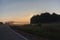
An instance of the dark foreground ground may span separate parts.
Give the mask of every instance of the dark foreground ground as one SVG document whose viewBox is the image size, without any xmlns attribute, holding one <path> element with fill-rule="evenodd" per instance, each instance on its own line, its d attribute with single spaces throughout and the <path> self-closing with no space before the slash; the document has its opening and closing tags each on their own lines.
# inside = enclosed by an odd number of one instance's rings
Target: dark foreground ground
<svg viewBox="0 0 60 40">
<path fill-rule="evenodd" d="M 20 28 L 18 28 L 18 26 L 16 26 L 16 29 L 15 26 L 11 27 L 15 31 L 27 38 L 27 39 L 29 39 L 29 40 L 48 40 L 48 38 L 45 37 L 40 37 L 40 36 L 28 32 L 26 32 L 27 30 L 25 32 L 23 29 L 21 31 Z M 29 28 L 28 28 L 29 29 Z M 28 30 L 29 31 L 29 30 Z"/>
<path fill-rule="evenodd" d="M 5 24 L 1 24 L 3 25 L 0 25 L 0 40 L 60 40 L 60 24 L 56 24 L 52 25 L 54 24 L 50 25 L 52 24 L 40 26 L 32 26 L 28 25 L 20 26 L 22 25 L 16 26 L 18 25 L 13 26 Z"/>
<path fill-rule="evenodd" d="M 11 26 L 10 24 L 10 26 L 12 29 L 25 37 L 30 40 L 60 40 L 60 23 L 53 23 L 51 24 L 42 24 L 41 26 L 39 25 L 15 25 Z"/>
<path fill-rule="evenodd" d="M 10 27 L 9 25 L 5 24 L 1 24 L 0 27 L 0 40 L 48 40 L 48 38 L 44 38 L 37 36 L 36 35 L 25 32 L 24 31 L 11 28 Z"/>
<path fill-rule="evenodd" d="M 45 38 L 32 34 L 22 31 L 16 30 L 15 31 L 19 33 L 25 37 L 30 40 L 48 40 L 48 38 Z"/>
<path fill-rule="evenodd" d="M 0 40 L 29 40 L 20 34 L 11 29 L 8 25 L 4 24 L 0 24 Z"/>
</svg>

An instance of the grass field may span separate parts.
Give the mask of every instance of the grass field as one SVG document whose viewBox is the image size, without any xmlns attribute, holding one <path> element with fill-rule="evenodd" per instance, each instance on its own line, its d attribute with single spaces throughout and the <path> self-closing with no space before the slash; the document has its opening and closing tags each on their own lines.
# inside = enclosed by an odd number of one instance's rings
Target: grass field
<svg viewBox="0 0 60 40">
<path fill-rule="evenodd" d="M 11 26 L 10 24 L 11 28 L 24 31 L 32 34 L 37 35 L 41 37 L 46 37 L 50 39 L 54 39 L 57 40 L 58 39 L 59 40 L 60 38 L 60 24 L 56 23 L 58 24 L 54 23 L 56 24 L 42 24 L 41 26 L 39 25 L 40 26 L 36 25 L 13 25 Z"/>
</svg>

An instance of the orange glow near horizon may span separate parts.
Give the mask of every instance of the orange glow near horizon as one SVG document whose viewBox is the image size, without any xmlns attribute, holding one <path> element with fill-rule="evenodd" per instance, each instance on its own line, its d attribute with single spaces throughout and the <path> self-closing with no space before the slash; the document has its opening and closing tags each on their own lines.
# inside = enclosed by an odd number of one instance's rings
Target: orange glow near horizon
<svg viewBox="0 0 60 40">
<path fill-rule="evenodd" d="M 34 15 L 36 14 L 36 10 L 32 11 L 27 11 L 22 13 L 26 13 L 21 16 L 18 15 L 18 14 L 15 16 L 14 17 L 10 16 L 0 18 L 0 21 L 3 22 L 8 22 L 12 21 L 18 23 L 25 23 L 23 24 L 28 23 L 29 25 L 30 21 L 30 18 Z M 16 14 L 16 13 L 15 12 L 15 14 Z"/>
<path fill-rule="evenodd" d="M 29 20 L 29 18 L 0 18 L 0 21 L 4 22 L 9 21 L 21 22 L 28 22 Z"/>
<path fill-rule="evenodd" d="M 7 22 L 12 21 L 18 23 L 16 22 L 21 23 L 28 23 L 29 25 L 30 21 L 30 18 L 33 16 L 31 15 L 27 15 L 29 16 L 21 17 L 13 17 L 15 18 L 11 17 L 5 18 L 0 18 L 0 21 L 3 22 Z"/>
</svg>

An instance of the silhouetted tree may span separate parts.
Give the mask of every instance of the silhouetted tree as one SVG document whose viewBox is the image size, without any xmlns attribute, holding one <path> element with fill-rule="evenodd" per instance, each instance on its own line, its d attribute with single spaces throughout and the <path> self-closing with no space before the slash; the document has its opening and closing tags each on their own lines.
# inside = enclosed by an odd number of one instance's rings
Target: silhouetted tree
<svg viewBox="0 0 60 40">
<path fill-rule="evenodd" d="M 36 23 L 34 24 L 39 23 L 39 15 L 34 16 L 36 15 L 34 15 L 31 19 L 30 23 L 34 23 L 32 24 Z"/>
<path fill-rule="evenodd" d="M 42 13 L 41 15 L 35 15 L 31 18 L 30 23 L 33 24 L 45 23 L 51 23 L 56 22 L 60 22 L 60 15 L 58 15 L 55 13 L 52 14 L 52 15 L 48 12 L 44 12 L 46 13 Z"/>
<path fill-rule="evenodd" d="M 51 13 L 46 12 L 44 13 L 42 13 L 39 18 L 40 19 L 40 23 L 44 23 L 49 21 L 51 19 L 49 19 L 51 15 L 49 14 Z"/>
</svg>

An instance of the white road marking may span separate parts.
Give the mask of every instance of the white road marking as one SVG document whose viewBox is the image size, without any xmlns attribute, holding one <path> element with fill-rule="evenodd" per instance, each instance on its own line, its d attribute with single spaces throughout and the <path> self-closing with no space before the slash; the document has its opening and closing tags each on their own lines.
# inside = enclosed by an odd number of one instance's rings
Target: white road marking
<svg viewBox="0 0 60 40">
<path fill-rule="evenodd" d="M 16 32 L 12 29 L 8 26 L 10 25 L 2 24 L 1 26 L 0 24 L 0 28 L 3 30 L 4 28 L 5 31 L 9 32 L 10 31 L 12 33 L 25 40 L 29 40 L 20 34 Z M 5 29 L 6 29 L 7 30 L 5 30 Z"/>
<path fill-rule="evenodd" d="M 29 40 L 27 38 L 16 32 L 11 29 L 9 29 L 13 31 L 12 32 L 16 33 L 16 34 L 26 40 Z"/>
</svg>

